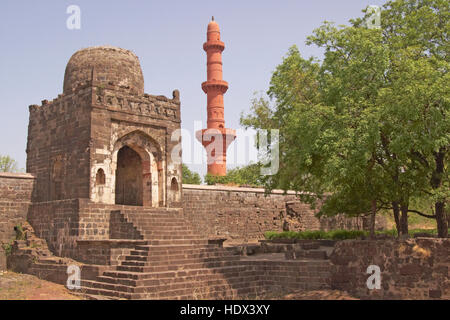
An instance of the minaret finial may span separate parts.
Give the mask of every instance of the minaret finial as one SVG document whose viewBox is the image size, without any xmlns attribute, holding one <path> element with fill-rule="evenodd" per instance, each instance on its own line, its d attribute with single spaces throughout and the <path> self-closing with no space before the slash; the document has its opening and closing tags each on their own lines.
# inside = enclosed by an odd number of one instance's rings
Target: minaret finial
<svg viewBox="0 0 450 320">
<path fill-rule="evenodd" d="M 212 21 L 214 21 L 214 16 L 212 16 Z"/>
</svg>

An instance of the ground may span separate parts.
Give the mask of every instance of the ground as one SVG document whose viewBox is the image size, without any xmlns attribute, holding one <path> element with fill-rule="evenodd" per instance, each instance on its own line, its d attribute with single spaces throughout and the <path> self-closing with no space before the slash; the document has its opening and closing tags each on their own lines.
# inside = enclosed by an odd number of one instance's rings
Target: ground
<svg viewBox="0 0 450 320">
<path fill-rule="evenodd" d="M 415 229 L 436 229 L 436 220 L 423 217 L 413 213 L 408 214 L 408 226 L 410 230 Z M 388 230 L 395 229 L 395 221 L 391 211 L 387 211 L 389 212 L 383 212 L 387 219 L 387 225 L 386 229 Z M 423 210 L 424 212 L 428 212 L 427 210 Z"/>
<path fill-rule="evenodd" d="M 289 294 L 282 297 L 281 300 L 360 300 L 349 295 L 345 292 L 337 290 L 316 290 L 314 291 L 301 292 L 293 293 Z"/>
<path fill-rule="evenodd" d="M 4 272 L 0 272 L 0 300 L 78 300 L 82 299 L 81 297 L 71 294 L 69 290 L 62 285 L 57 284 L 43 280 L 31 275 L 15 273 L 10 271 Z"/>
</svg>

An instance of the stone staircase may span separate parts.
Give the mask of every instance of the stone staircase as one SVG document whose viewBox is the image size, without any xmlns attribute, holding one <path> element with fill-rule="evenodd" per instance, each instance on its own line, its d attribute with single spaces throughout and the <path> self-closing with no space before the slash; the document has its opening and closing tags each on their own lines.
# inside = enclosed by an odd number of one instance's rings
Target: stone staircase
<svg viewBox="0 0 450 320">
<path fill-rule="evenodd" d="M 184 219 L 179 209 L 161 209 L 141 208 L 137 210 L 120 210 L 120 217 L 114 218 L 121 223 L 116 234 L 132 230 L 135 238 L 141 239 L 128 254 L 122 257 L 118 265 L 110 267 L 92 280 L 82 280 L 81 292 L 91 296 L 106 296 L 112 298 L 135 299 L 230 299 L 261 295 L 269 288 L 284 283 L 297 289 L 307 289 L 306 283 L 314 279 L 314 274 L 317 263 L 311 268 L 306 261 L 276 261 L 272 266 L 263 261 L 241 260 L 241 256 L 222 246 L 222 242 L 205 239 L 194 233 L 193 228 L 188 221 Z M 323 269 L 318 268 L 317 274 L 323 278 L 317 277 L 317 288 L 327 286 Z M 304 273 L 305 277 L 296 277 L 297 272 Z M 276 277 L 282 277 L 277 280 L 270 282 Z M 287 281 L 282 280 L 287 276 Z"/>
<path fill-rule="evenodd" d="M 112 267 L 94 280 L 82 280 L 82 292 L 91 295 L 99 295 L 130 299 L 191 299 L 234 298 L 239 294 L 256 292 L 258 276 L 255 272 L 247 272 L 245 266 L 239 265 L 240 257 L 223 248 L 220 242 L 209 240 L 195 234 L 188 221 L 184 219 L 179 209 L 142 209 L 138 211 L 125 210 L 121 211 L 121 224 L 126 225 L 125 229 L 130 230 L 129 223 L 138 231 L 140 239 L 145 241 L 135 246 L 133 250 L 121 260 L 120 264 Z M 253 290 L 249 290 L 248 286 L 243 286 L 242 282 L 255 284 Z"/>
</svg>

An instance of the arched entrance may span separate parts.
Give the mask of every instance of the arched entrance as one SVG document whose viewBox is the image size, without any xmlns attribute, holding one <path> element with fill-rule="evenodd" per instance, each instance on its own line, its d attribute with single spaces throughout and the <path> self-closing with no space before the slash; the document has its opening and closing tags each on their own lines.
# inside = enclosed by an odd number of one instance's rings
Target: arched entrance
<svg viewBox="0 0 450 320">
<path fill-rule="evenodd" d="M 141 206 L 143 205 L 143 169 L 142 160 L 139 154 L 131 148 L 127 146 L 124 146 L 118 151 L 117 158 L 115 203 L 117 204 Z"/>
<path fill-rule="evenodd" d="M 111 170 L 113 183 L 111 184 L 115 187 L 113 201 L 117 204 L 158 207 L 165 206 L 165 169 L 162 151 L 158 143 L 148 135 L 138 131 L 134 131 L 123 136 L 115 142 L 112 154 Z"/>
</svg>

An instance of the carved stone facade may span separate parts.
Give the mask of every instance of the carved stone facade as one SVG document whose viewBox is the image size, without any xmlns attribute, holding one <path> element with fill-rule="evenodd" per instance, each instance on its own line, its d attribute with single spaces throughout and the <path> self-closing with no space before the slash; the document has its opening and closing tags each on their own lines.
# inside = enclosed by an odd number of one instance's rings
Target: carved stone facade
<svg viewBox="0 0 450 320">
<path fill-rule="evenodd" d="M 175 131 L 180 129 L 180 103 L 178 90 L 174 90 L 172 98 L 145 94 L 142 72 L 138 58 L 130 51 L 113 47 L 95 47 L 77 51 L 67 64 L 64 81 L 64 92 L 51 102 L 44 100 L 40 106 L 34 105 L 30 106 L 30 115 L 27 150 L 27 172 L 36 173 L 36 191 L 33 201 L 38 202 L 83 198 L 87 198 L 97 203 L 160 207 L 179 207 L 181 198 L 181 164 L 177 161 L 172 161 L 170 154 L 180 141 Z"/>
</svg>

